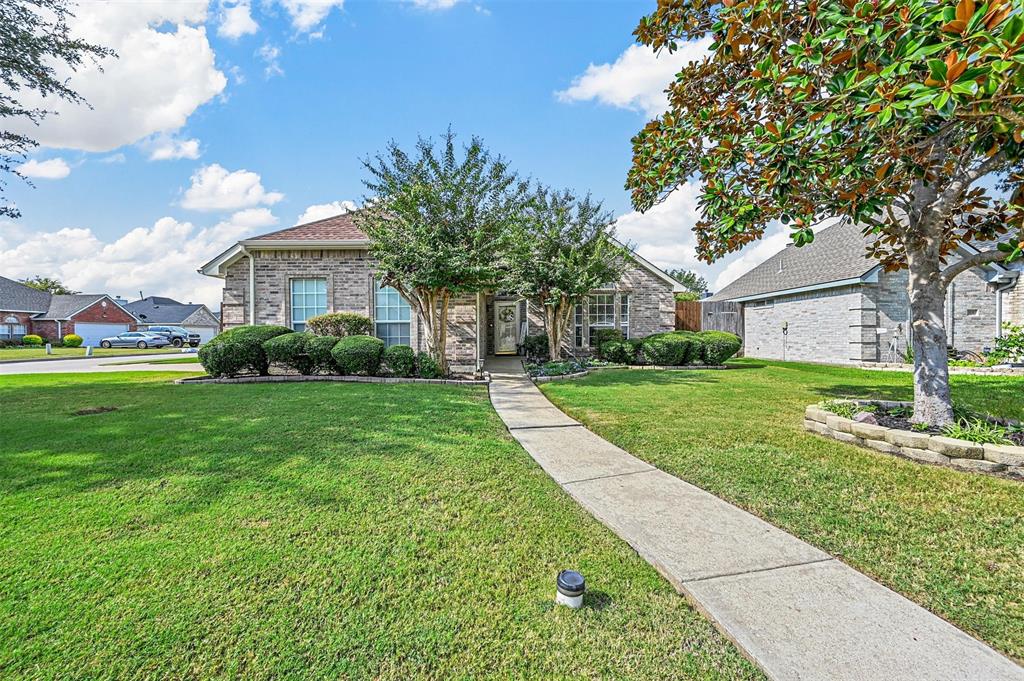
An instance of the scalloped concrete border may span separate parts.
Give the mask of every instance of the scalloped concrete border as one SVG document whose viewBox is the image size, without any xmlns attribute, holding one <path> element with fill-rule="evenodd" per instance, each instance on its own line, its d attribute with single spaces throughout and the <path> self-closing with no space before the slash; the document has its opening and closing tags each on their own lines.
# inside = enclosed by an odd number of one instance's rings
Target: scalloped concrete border
<svg viewBox="0 0 1024 681">
<path fill-rule="evenodd" d="M 1024 376 L 1024 368 L 998 365 L 992 366 L 974 367 L 952 366 L 948 367 L 949 374 L 980 375 Z M 909 372 L 913 370 L 913 364 L 895 363 L 866 362 L 859 365 L 859 368 L 878 371 L 905 371 Z"/>
<path fill-rule="evenodd" d="M 728 368 L 724 365 L 680 365 L 676 366 L 670 365 L 620 365 L 605 365 L 589 367 L 586 371 L 569 374 L 552 376 L 544 376 L 530 377 L 533 382 L 538 384 L 561 380 L 574 379 L 583 377 L 594 371 L 610 369 L 649 370 L 672 371 L 697 370 L 724 370 Z"/>
<path fill-rule="evenodd" d="M 182 378 L 174 381 L 175 384 L 208 384 L 212 383 L 221 384 L 298 382 L 343 382 L 366 383 L 414 383 L 444 385 L 481 386 L 487 385 L 491 382 L 489 376 L 483 379 L 434 379 L 391 377 L 346 376 L 328 375 L 291 375 L 247 376 L 228 378 L 216 378 L 208 376 Z"/>
<path fill-rule="evenodd" d="M 958 439 L 858 422 L 827 411 L 816 404 L 806 407 L 804 422 L 805 429 L 836 440 L 922 463 L 945 466 L 964 471 L 982 473 L 1024 480 L 1024 447 L 1010 445 L 980 444 Z M 876 405 L 883 408 L 913 405 L 908 402 L 874 400 L 852 401 L 848 403 L 859 405 Z"/>
</svg>

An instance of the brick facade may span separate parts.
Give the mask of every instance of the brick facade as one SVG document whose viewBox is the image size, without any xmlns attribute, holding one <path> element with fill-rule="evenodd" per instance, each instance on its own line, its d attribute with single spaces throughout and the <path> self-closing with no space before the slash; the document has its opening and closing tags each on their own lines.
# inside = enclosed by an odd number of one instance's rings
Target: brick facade
<svg viewBox="0 0 1024 681">
<path fill-rule="evenodd" d="M 31 326 L 31 333 L 38 335 L 51 342 L 57 342 L 66 335 L 76 333 L 75 328 L 76 323 L 81 322 L 120 324 L 126 324 L 131 332 L 137 330 L 137 320 L 119 306 L 108 300 L 100 300 L 74 315 L 68 320 L 61 321 L 58 328 L 58 322 L 53 320 L 33 320 Z"/>
</svg>

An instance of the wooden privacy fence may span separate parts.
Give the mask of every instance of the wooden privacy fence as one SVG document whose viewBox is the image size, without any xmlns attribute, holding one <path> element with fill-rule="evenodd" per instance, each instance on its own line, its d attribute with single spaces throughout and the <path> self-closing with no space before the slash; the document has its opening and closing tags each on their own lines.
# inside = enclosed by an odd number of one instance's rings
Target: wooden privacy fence
<svg viewBox="0 0 1024 681">
<path fill-rule="evenodd" d="M 702 306 L 701 302 L 697 301 L 677 301 L 675 303 L 675 326 L 676 330 L 698 331 L 702 330 L 701 310 Z"/>
<path fill-rule="evenodd" d="M 743 338 L 744 332 L 742 304 L 728 301 L 718 302 L 696 301 L 676 301 L 675 321 L 677 330 L 699 331 L 704 330 L 714 330 L 730 332 Z"/>
</svg>

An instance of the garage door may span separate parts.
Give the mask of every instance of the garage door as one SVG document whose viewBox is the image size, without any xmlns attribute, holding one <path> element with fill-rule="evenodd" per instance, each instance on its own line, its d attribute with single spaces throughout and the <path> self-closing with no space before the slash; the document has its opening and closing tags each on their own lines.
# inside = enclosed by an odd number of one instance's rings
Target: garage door
<svg viewBox="0 0 1024 681">
<path fill-rule="evenodd" d="M 200 336 L 200 342 L 205 343 L 214 337 L 218 332 L 218 327 L 198 326 L 186 326 L 186 330 L 192 333 L 198 333 Z"/>
<path fill-rule="evenodd" d="M 106 337 L 114 336 L 129 330 L 129 326 L 125 324 L 95 323 L 82 322 L 75 322 L 75 333 L 83 338 L 83 345 L 98 347 L 101 340 Z"/>
</svg>

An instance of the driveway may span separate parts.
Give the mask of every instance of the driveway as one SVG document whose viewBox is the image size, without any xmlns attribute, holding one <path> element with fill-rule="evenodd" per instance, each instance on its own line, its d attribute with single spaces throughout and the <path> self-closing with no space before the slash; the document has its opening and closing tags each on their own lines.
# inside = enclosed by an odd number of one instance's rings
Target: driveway
<svg viewBox="0 0 1024 681">
<path fill-rule="evenodd" d="M 143 358 L 135 359 L 130 356 L 110 357 L 97 357 L 85 359 L 59 359 L 53 360 L 0 363 L 0 375 L 55 373 L 85 373 L 131 371 L 179 371 L 202 372 L 202 366 L 194 363 L 176 364 L 150 364 L 153 359 L 169 359 L 182 356 L 182 352 L 147 355 Z M 194 357 L 191 353 L 188 357 Z"/>
</svg>

